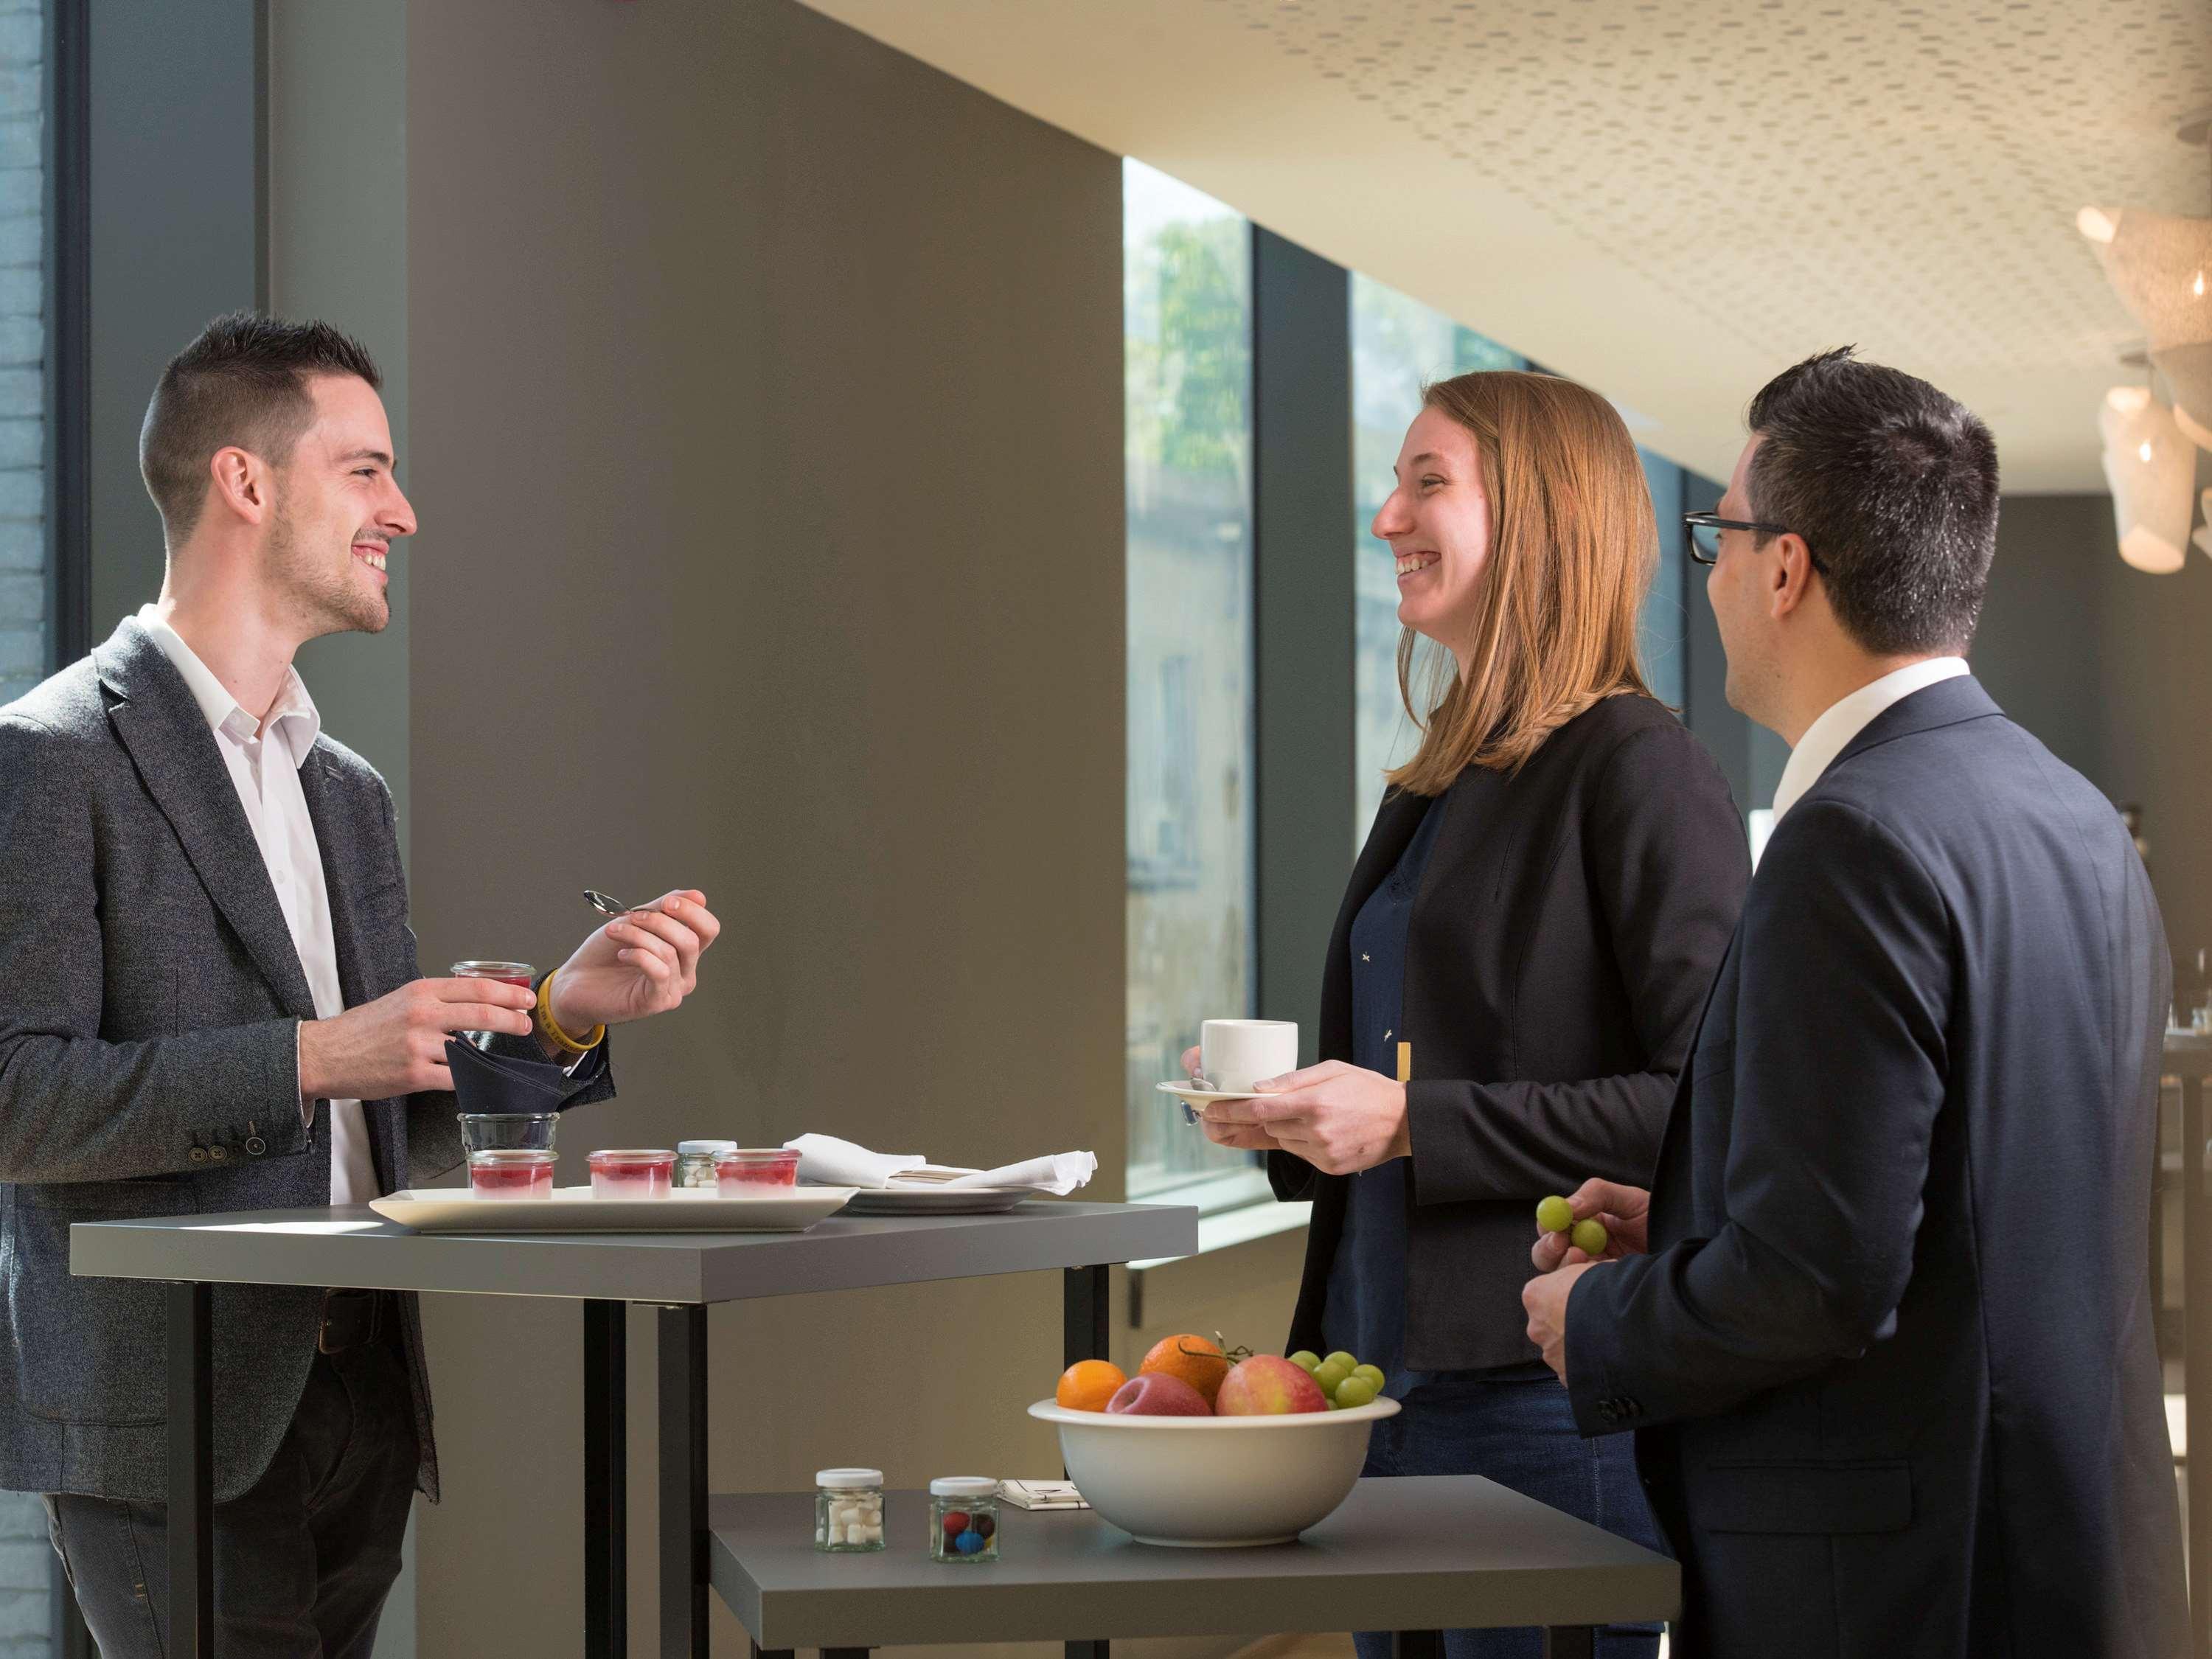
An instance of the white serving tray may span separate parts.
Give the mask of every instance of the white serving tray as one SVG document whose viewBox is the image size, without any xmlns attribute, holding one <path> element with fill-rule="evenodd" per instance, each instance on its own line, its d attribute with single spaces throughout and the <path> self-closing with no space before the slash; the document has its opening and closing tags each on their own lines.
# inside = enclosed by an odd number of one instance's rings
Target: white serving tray
<svg viewBox="0 0 2212 1659">
<path fill-rule="evenodd" d="M 541 1200 L 481 1200 L 465 1189 L 412 1189 L 372 1200 L 371 1207 L 386 1219 L 428 1233 L 803 1231 L 845 1206 L 857 1188 L 819 1186 L 767 1188 L 757 1194 L 727 1198 L 714 1191 L 680 1188 L 660 1199 L 599 1199 L 586 1187 L 556 1187 L 550 1198 Z"/>
</svg>

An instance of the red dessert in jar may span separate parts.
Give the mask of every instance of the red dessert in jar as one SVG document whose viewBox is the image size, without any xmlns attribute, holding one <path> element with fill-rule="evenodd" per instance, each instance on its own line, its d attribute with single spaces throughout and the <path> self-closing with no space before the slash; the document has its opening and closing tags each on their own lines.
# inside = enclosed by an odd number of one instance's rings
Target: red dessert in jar
<svg viewBox="0 0 2212 1659">
<path fill-rule="evenodd" d="M 720 1153 L 715 1163 L 718 1191 L 726 1195 L 742 1194 L 765 1187 L 795 1187 L 800 1158 L 799 1152 L 784 1149 L 739 1149 Z"/>
<path fill-rule="evenodd" d="M 511 1148 L 481 1151 L 469 1154 L 469 1180 L 472 1195 L 482 1200 L 550 1199 L 553 1190 L 553 1167 L 558 1154 L 542 1149 Z"/>
<path fill-rule="evenodd" d="M 665 1199 L 671 1192 L 676 1155 L 672 1149 L 625 1149 L 595 1152 L 589 1155 L 592 1189 L 595 1198 L 618 1199 Z"/>
</svg>

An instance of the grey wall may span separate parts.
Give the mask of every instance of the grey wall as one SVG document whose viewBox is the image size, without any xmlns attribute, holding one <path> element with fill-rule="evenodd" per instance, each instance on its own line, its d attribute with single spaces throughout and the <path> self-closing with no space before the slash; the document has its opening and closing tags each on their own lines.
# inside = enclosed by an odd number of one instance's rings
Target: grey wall
<svg viewBox="0 0 2212 1659">
<path fill-rule="evenodd" d="M 957 1161 L 1083 1146 L 1102 1155 L 1101 1194 L 1120 1191 L 1122 1135 L 1122 422 L 1119 161 L 792 4 L 563 8 L 556 27 L 532 0 L 412 8 L 407 44 L 410 482 L 421 514 L 410 635 L 414 913 L 428 964 L 490 953 L 554 963 L 586 928 L 583 885 L 644 897 L 684 883 L 706 889 L 729 929 L 682 1016 L 617 1036 L 623 1097 L 565 1126 L 562 1153 L 715 1133 L 760 1144 L 815 1127 Z M 1032 1276 L 716 1310 L 712 1478 L 719 1487 L 805 1485 L 823 1464 L 869 1462 L 904 1484 L 959 1468 L 1034 1474 L 1057 1468 L 1052 1440 L 1022 1414 L 1060 1368 L 1058 1278 Z M 449 1300 L 428 1310 L 447 1500 L 422 1522 L 421 1632 L 426 1655 L 576 1652 L 580 1614 L 578 1332 L 573 1305 Z M 644 1513 L 653 1433 L 643 1323 L 634 1327 L 634 1494 Z M 649 1649 L 654 1583 L 644 1523 L 633 1532 L 633 1639 Z M 718 1611 L 717 1651 L 737 1652 L 734 1623 Z"/>
<path fill-rule="evenodd" d="M 2007 710 L 2115 800 L 2142 805 L 2152 875 L 2176 952 L 2212 945 L 2212 859 L 2208 859 L 2208 831 L 2212 831 L 2212 769 L 2207 768 L 2206 725 L 2212 720 L 2212 565 L 2193 553 L 2182 572 L 2161 578 L 2131 570 L 2117 556 L 2110 501 L 2103 495 L 2008 496 L 2002 507 L 1997 557 L 1972 660 L 1977 675 Z"/>
</svg>

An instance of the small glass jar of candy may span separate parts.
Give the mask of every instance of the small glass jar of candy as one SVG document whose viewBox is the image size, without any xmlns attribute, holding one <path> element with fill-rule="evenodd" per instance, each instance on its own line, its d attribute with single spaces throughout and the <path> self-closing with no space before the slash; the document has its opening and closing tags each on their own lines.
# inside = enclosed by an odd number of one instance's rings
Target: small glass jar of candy
<svg viewBox="0 0 2212 1659">
<path fill-rule="evenodd" d="M 883 1476 L 880 1470 L 858 1468 L 818 1470 L 815 1547 L 823 1553 L 857 1553 L 882 1551 L 885 1547 L 883 1517 Z"/>
<path fill-rule="evenodd" d="M 718 1155 L 715 1164 L 718 1191 L 729 1197 L 755 1193 L 763 1187 L 795 1187 L 801 1154 L 787 1149 L 732 1149 Z"/>
<path fill-rule="evenodd" d="M 622 1149 L 597 1151 L 588 1155 L 593 1198 L 629 1200 L 665 1198 L 669 1194 L 677 1154 L 673 1151 L 663 1149 Z"/>
<path fill-rule="evenodd" d="M 931 1528 L 928 1550 L 932 1559 L 951 1562 L 995 1561 L 998 1558 L 1000 1486 L 996 1480 L 979 1477 L 943 1477 L 931 1481 Z"/>
<path fill-rule="evenodd" d="M 712 1190 L 717 1188 L 716 1158 L 724 1153 L 736 1152 L 738 1144 L 732 1140 L 714 1139 L 690 1139 L 678 1143 L 674 1183 L 677 1188 Z"/>
<path fill-rule="evenodd" d="M 467 1155 L 471 1195 L 480 1200 L 551 1199 L 554 1168 L 558 1154 L 550 1149 L 512 1148 L 480 1149 Z"/>
</svg>

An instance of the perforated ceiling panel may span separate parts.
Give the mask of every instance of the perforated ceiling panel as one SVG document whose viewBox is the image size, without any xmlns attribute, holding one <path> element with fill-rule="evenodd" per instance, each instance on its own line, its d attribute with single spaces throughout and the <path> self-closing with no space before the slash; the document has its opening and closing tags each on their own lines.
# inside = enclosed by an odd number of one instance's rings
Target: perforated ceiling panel
<svg viewBox="0 0 2212 1659">
<path fill-rule="evenodd" d="M 1958 392 L 1993 422 L 2013 489 L 2098 489 L 2098 401 L 2134 328 L 2072 224 L 2086 202 L 2200 215 L 2212 210 L 2212 157 L 2174 139 L 2182 116 L 2212 106 L 2212 0 L 1945 0 L 1940 3 L 1822 5 L 1802 0 L 1553 0 L 1528 8 L 1473 0 L 811 0 L 825 11 L 1074 132 L 1176 173 L 1295 240 L 1391 283 L 1654 417 L 1645 441 L 1723 477 L 1740 444 L 1741 404 L 1765 376 L 1808 351 L 1847 341 Z"/>
</svg>

